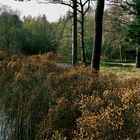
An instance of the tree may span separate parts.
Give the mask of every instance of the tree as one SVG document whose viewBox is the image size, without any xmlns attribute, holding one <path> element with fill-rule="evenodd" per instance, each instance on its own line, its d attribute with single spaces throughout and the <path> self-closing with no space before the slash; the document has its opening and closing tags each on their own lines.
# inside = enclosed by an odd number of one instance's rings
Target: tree
<svg viewBox="0 0 140 140">
<path fill-rule="evenodd" d="M 85 49 L 84 44 L 84 17 L 90 6 L 90 0 L 87 0 L 83 2 L 82 0 L 65 0 L 67 1 L 61 0 L 46 0 L 40 1 L 42 0 L 37 0 L 39 4 L 40 3 L 42 3 L 49 4 L 47 3 L 59 4 L 66 5 L 72 8 L 73 9 L 73 13 L 72 28 L 72 65 L 74 66 L 76 64 L 77 60 L 77 37 L 78 39 L 77 30 L 77 16 L 78 12 L 79 12 L 81 16 L 81 20 L 79 20 L 79 21 L 81 25 L 81 33 L 80 31 L 81 37 L 81 41 L 82 57 L 83 63 L 86 63 Z M 87 6 L 86 10 L 85 11 L 85 6 Z M 17 0 L 20 1 L 25 1 L 23 0 Z M 88 7 L 87 5 L 88 2 Z M 76 8 L 79 7 L 81 8 Z M 31 0 L 27 0 L 29 1 Z"/>
<path fill-rule="evenodd" d="M 72 65 L 74 66 L 76 64 L 77 58 L 77 0 L 73 0 L 73 7 L 72 5 L 73 11 L 73 16 L 72 31 Z"/>
<path fill-rule="evenodd" d="M 60 42 L 58 50 L 57 50 L 60 55 L 63 56 L 64 61 L 71 61 L 71 38 L 71 29 L 72 31 L 71 22 L 72 22 L 71 15 L 72 17 L 71 13 L 67 13 L 64 18 L 55 23 L 57 26 L 57 34 L 63 36 L 60 36 Z M 93 8 L 91 12 L 90 10 L 90 16 L 88 13 L 85 15 L 84 32 L 84 44 L 85 48 L 86 58 L 87 61 L 91 61 L 92 52 L 93 38 L 94 25 L 93 12 Z M 80 49 L 81 43 L 81 26 L 82 25 L 78 24 L 77 30 L 79 34 L 78 35 L 77 44 L 78 42 L 77 47 L 78 61 L 81 61 L 81 47 Z M 82 19 L 81 18 L 79 15 L 78 20 Z"/>
<path fill-rule="evenodd" d="M 76 63 L 78 55 L 77 54 L 77 40 L 78 36 L 77 33 L 78 35 L 77 30 L 77 21 L 79 21 L 81 26 L 81 32 L 80 30 L 81 38 L 81 42 L 82 56 L 82 60 L 85 65 L 86 61 L 85 51 L 84 42 L 84 17 L 90 6 L 90 0 L 87 0 L 83 2 L 82 0 L 70 0 L 66 1 L 62 0 L 54 0 L 50 2 L 54 3 L 58 3 L 69 6 L 70 7 L 73 9 L 73 13 L 72 28 L 72 65 L 74 66 Z M 81 20 L 77 20 L 77 16 L 78 12 L 79 12 L 81 16 Z M 85 6 L 87 6 L 86 10 L 85 7 Z M 46 0 L 44 1 L 48 1 L 50 0 Z M 88 2 L 88 7 L 87 5 Z"/>
<path fill-rule="evenodd" d="M 18 15 L 12 13 L 12 14 L 7 12 L 9 11 L 5 11 L 1 13 L 0 18 L 0 35 L 1 33 L 0 40 L 0 49 L 2 50 L 6 50 L 7 52 L 11 51 L 20 53 L 19 52 L 21 51 L 23 44 L 24 39 L 23 28 L 22 22 L 20 20 Z"/>
<path fill-rule="evenodd" d="M 72 37 L 71 33 L 72 29 L 72 25 L 71 27 L 72 20 L 72 16 L 73 16 L 71 12 L 69 11 L 68 11 L 65 16 L 61 17 L 60 17 L 59 21 L 58 21 L 54 23 L 55 25 L 55 27 L 54 27 L 56 30 L 57 36 L 59 36 L 59 47 L 57 51 L 60 56 L 61 56 L 61 61 L 63 58 L 64 63 L 65 61 L 70 62 L 71 62 L 72 55 L 71 51 L 72 45 L 71 47 Z M 77 54 L 79 54 L 78 52 Z"/>
<path fill-rule="evenodd" d="M 131 16 L 132 14 L 131 21 L 127 24 L 126 31 L 126 35 L 129 39 L 129 42 L 131 42 L 131 44 L 137 44 L 138 48 L 137 49 L 136 66 L 136 67 L 140 67 L 140 1 L 138 0 L 133 0 L 131 1 L 125 1 L 125 4 L 123 6 L 124 10 L 127 10 L 128 11 Z"/>
<path fill-rule="evenodd" d="M 90 0 L 86 0 L 83 4 L 83 1 L 81 0 L 78 2 L 78 4 L 80 8 L 81 9 L 77 9 L 79 12 L 81 16 L 81 20 L 77 20 L 80 22 L 81 28 L 80 34 L 81 36 L 81 42 L 82 56 L 82 60 L 85 65 L 86 63 L 86 58 L 85 47 L 85 43 L 84 39 L 85 35 L 84 29 L 85 25 L 84 26 L 85 20 L 85 15 L 89 9 L 90 7 Z M 87 8 L 85 10 L 85 7 L 88 2 Z"/>
<path fill-rule="evenodd" d="M 90 0 L 87 0 L 83 2 L 82 0 L 70 0 L 66 1 L 62 0 L 54 0 L 52 2 L 54 3 L 58 3 L 69 6 L 70 7 L 73 9 L 73 13 L 72 28 L 72 63 L 73 67 L 75 65 L 78 58 L 77 51 L 78 53 L 77 45 L 78 47 L 77 42 L 78 35 L 77 30 L 77 21 L 79 21 L 81 26 L 81 32 L 80 30 L 81 38 L 81 42 L 82 56 L 82 60 L 85 65 L 86 61 L 85 49 L 84 42 L 84 17 L 90 6 Z M 78 12 L 79 12 L 81 16 L 81 20 L 78 20 L 77 18 Z M 46 0 L 44 1 L 48 1 L 50 0 Z M 84 7 L 87 6 L 87 8 Z M 87 4 L 88 2 L 88 6 Z"/>
<path fill-rule="evenodd" d="M 47 0 L 41 1 L 37 0 L 39 4 L 40 3 L 46 3 L 44 4 L 52 3 L 59 4 L 57 3 L 69 6 L 73 9 L 73 22 L 72 26 L 73 24 L 72 37 L 72 65 L 74 66 L 76 64 L 77 58 L 77 0 L 75 0 L 71 1 L 71 0 L 66 2 L 62 0 Z M 20 1 L 25 1 L 23 0 L 17 0 Z M 29 1 L 31 0 L 27 0 Z"/>
<path fill-rule="evenodd" d="M 118 3 L 109 3 L 109 4 L 104 13 L 104 22 L 103 37 L 102 54 L 106 60 L 116 59 L 120 61 L 123 61 L 125 57 L 125 50 L 129 47 L 125 40 L 124 31 L 124 26 L 129 20 L 127 14 Z"/>
<path fill-rule="evenodd" d="M 101 52 L 102 36 L 103 20 L 104 5 L 105 1 L 103 0 L 98 0 L 97 3 L 95 18 L 95 43 L 93 49 L 92 58 L 91 67 L 95 69 L 95 70 L 99 70 L 100 64 L 100 56 Z"/>
<path fill-rule="evenodd" d="M 90 15 L 86 14 L 85 19 L 85 29 L 87 30 L 84 30 L 84 44 L 86 56 L 86 61 L 91 61 L 92 55 L 92 50 L 93 46 L 92 48 L 94 41 L 93 33 L 95 29 L 94 25 L 95 27 L 94 21 L 95 21 L 93 17 L 94 15 L 94 13 L 92 9 L 90 12 Z"/>
<path fill-rule="evenodd" d="M 42 2 L 42 1 L 40 2 L 40 0 L 37 0 L 39 3 L 43 3 L 48 4 L 48 3 L 61 4 L 71 7 L 73 9 L 73 13 L 72 28 L 72 65 L 74 66 L 76 64 L 77 60 L 77 0 L 70 0 L 66 1 L 62 0 L 45 0 Z M 20 0 L 22 1 L 24 0 Z"/>
<path fill-rule="evenodd" d="M 55 51 L 57 50 L 58 42 L 57 37 L 54 30 L 51 27 L 51 25 L 47 20 L 45 16 L 34 18 L 30 17 L 25 17 L 23 22 L 25 31 L 26 39 L 25 46 L 24 44 L 23 52 L 28 55 L 37 54 L 41 53 L 39 54 L 45 53 L 51 51 Z"/>
</svg>

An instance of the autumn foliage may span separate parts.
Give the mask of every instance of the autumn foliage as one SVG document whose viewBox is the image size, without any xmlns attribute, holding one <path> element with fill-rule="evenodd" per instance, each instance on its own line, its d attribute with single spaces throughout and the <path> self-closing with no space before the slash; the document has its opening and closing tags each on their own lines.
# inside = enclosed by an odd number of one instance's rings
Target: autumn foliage
<svg viewBox="0 0 140 140">
<path fill-rule="evenodd" d="M 72 68 L 63 68 L 52 62 L 48 61 L 46 55 L 37 55 L 33 56 L 15 56 L 8 60 L 1 58 L 0 65 L 0 103 L 1 115 L 8 117 L 2 120 L 6 126 L 2 126 L 3 133 L 6 132 L 6 128 L 7 126 L 10 130 L 9 137 L 13 140 L 89 140 L 118 140 L 122 139 L 127 140 L 132 140 L 140 139 L 140 78 L 136 76 L 122 75 L 124 76 L 111 72 L 101 72 L 99 77 L 96 76 L 95 71 L 87 67 L 83 66 Z"/>
</svg>

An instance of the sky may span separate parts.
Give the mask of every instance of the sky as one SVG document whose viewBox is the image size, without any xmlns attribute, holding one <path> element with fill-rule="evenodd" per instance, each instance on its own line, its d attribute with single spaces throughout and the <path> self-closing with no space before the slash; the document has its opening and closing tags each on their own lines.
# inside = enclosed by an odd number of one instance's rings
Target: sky
<svg viewBox="0 0 140 140">
<path fill-rule="evenodd" d="M 31 15 L 33 17 L 38 17 L 36 16 L 45 14 L 48 20 L 48 21 L 53 22 L 57 21 L 60 17 L 66 14 L 66 13 L 69 9 L 69 7 L 67 6 L 62 5 L 58 4 L 41 4 L 37 3 L 37 1 L 36 0 L 32 0 L 27 2 L 26 1 L 24 2 L 20 2 L 13 0 L 0 0 L 0 6 L 2 5 L 6 5 L 11 7 L 11 9 L 16 10 L 20 10 L 20 17 Z"/>
</svg>

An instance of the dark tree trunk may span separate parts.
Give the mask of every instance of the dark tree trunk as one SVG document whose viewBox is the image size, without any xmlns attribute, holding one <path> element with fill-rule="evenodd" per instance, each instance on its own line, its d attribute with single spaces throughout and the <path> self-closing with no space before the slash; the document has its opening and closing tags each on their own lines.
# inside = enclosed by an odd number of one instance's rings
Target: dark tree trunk
<svg viewBox="0 0 140 140">
<path fill-rule="evenodd" d="M 81 9 L 79 11 L 81 15 L 81 21 L 79 21 L 81 25 L 81 33 L 80 31 L 81 37 L 81 41 L 80 39 L 81 45 L 80 43 L 81 47 L 82 60 L 83 64 L 87 65 L 86 64 L 86 56 L 85 47 L 84 34 L 85 36 L 84 28 L 85 18 L 84 20 L 86 12 L 89 10 L 90 6 L 90 0 L 86 0 L 83 4 L 82 1 L 83 0 L 80 0 L 79 5 Z M 85 10 L 85 6 L 88 2 L 88 5 L 86 9 Z"/>
<path fill-rule="evenodd" d="M 81 26 L 81 42 L 82 56 L 82 61 L 85 65 L 86 63 L 86 57 L 85 52 L 84 39 L 84 17 L 83 6 L 81 10 L 82 12 L 81 11 L 82 15 L 81 19 L 82 17 Z"/>
<path fill-rule="evenodd" d="M 136 68 L 140 68 L 140 48 L 138 48 L 136 52 Z"/>
<path fill-rule="evenodd" d="M 72 65 L 74 66 L 76 64 L 77 60 L 77 0 L 73 0 L 73 21 L 72 25 L 73 23 L 72 28 Z"/>
<path fill-rule="evenodd" d="M 105 0 L 98 0 L 97 3 L 96 13 L 95 16 L 95 44 L 94 44 L 92 56 L 91 67 L 95 69 L 95 70 L 99 70 L 100 62 L 101 47 L 102 43 L 102 34 L 103 22 L 103 18 L 104 6 Z"/>
</svg>

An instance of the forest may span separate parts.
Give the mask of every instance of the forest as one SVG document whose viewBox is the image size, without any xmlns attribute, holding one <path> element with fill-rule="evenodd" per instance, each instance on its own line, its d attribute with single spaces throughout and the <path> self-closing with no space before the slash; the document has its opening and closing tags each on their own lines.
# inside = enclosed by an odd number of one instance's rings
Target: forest
<svg viewBox="0 0 140 140">
<path fill-rule="evenodd" d="M 65 0 L 46 0 L 42 1 L 38 0 L 38 3 L 49 4 L 61 4 L 72 8 L 65 15 L 60 17 L 56 22 L 49 22 L 46 15 L 39 15 L 35 17 L 30 16 L 24 16 L 21 20 L 19 11 L 16 11 L 5 5 L 1 5 L 0 10 L 0 140 L 140 140 L 140 0 Z M 24 0 L 18 0 L 20 3 Z"/>
</svg>

